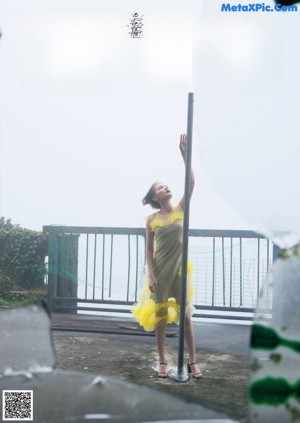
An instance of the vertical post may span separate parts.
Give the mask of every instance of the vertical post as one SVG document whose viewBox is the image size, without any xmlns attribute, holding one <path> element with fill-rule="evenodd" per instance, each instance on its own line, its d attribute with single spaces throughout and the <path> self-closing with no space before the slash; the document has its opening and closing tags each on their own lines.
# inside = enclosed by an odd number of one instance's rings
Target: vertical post
<svg viewBox="0 0 300 423">
<path fill-rule="evenodd" d="M 139 235 L 136 235 L 136 269 L 135 273 L 136 277 L 135 286 L 135 297 L 137 296 L 138 284 L 138 261 L 139 245 Z"/>
<path fill-rule="evenodd" d="M 190 197 L 190 183 L 191 169 L 192 147 L 193 119 L 194 93 L 188 93 L 188 106 L 187 129 L 187 141 L 185 165 L 185 175 L 184 206 L 183 234 L 182 255 L 182 268 L 181 291 L 180 318 L 179 343 L 178 354 L 178 381 L 184 381 L 188 379 L 188 376 L 185 377 L 184 366 L 183 368 L 184 348 L 184 333 L 185 315 L 186 295 L 187 275 L 188 253 L 188 243 L 189 221 Z"/>
<path fill-rule="evenodd" d="M 102 289 L 101 298 L 103 301 L 104 297 L 104 278 L 105 262 L 105 235 L 103 232 L 103 238 L 102 255 Z"/>
<path fill-rule="evenodd" d="M 97 234 L 95 234 L 94 241 L 94 262 L 93 279 L 93 300 L 95 300 L 95 290 L 96 282 L 95 284 L 96 278 L 96 266 L 97 248 Z"/>
<path fill-rule="evenodd" d="M 275 261 L 280 255 L 281 251 L 281 250 L 279 246 L 273 243 L 273 265 Z"/>
<path fill-rule="evenodd" d="M 242 307 L 243 303 L 243 274 L 242 257 L 242 238 L 240 238 L 240 307 Z"/>
<path fill-rule="evenodd" d="M 232 267 L 233 250 L 233 240 L 231 236 L 230 247 L 230 307 L 232 307 L 232 274 L 233 276 Z"/>
<path fill-rule="evenodd" d="M 223 283 L 223 306 L 225 306 L 226 300 L 226 286 L 225 269 L 225 262 L 224 245 L 224 237 L 222 237 L 222 265 Z"/>
<path fill-rule="evenodd" d="M 130 234 L 128 234 L 128 271 L 127 288 L 127 303 L 129 300 L 129 296 L 130 280 L 130 266 L 131 262 L 130 245 Z"/>
<path fill-rule="evenodd" d="M 215 237 L 213 237 L 213 261 L 212 278 L 212 306 L 214 306 L 215 292 L 215 288 L 216 276 L 215 278 L 216 273 L 215 270 L 216 266 L 215 249 Z"/>
<path fill-rule="evenodd" d="M 274 285 L 273 283 L 272 296 L 272 302 L 270 306 L 270 311 L 272 314 L 272 318 L 274 318 L 274 310 L 276 310 L 275 307 L 280 307 L 278 303 L 280 297 L 278 294 L 276 299 L 275 294 L 276 290 L 274 289 Z M 280 258 L 281 250 L 281 249 L 277 244 L 273 243 L 272 254 L 272 258 L 273 262 L 272 266 L 274 269 L 274 262 Z M 272 275 L 273 281 L 274 284 L 274 270 Z M 273 309 L 273 313 L 272 311 Z"/>
<path fill-rule="evenodd" d="M 257 255 L 257 301 L 258 301 L 260 289 L 260 238 L 258 238 L 258 242 Z"/>
<path fill-rule="evenodd" d="M 58 268 L 58 234 L 49 232 L 49 250 L 48 255 L 49 259 L 48 270 L 48 304 L 49 310 L 51 313 L 54 309 L 54 306 L 57 295 Z"/>
<path fill-rule="evenodd" d="M 58 255 L 57 288 L 57 295 L 58 300 L 57 302 L 56 311 L 61 312 L 76 313 L 77 308 L 78 286 L 78 251 L 79 235 L 72 233 L 65 234 L 63 231 L 58 238 Z M 72 301 L 65 300 L 64 298 L 72 298 Z"/>
<path fill-rule="evenodd" d="M 111 234 L 111 244 L 110 261 L 110 269 L 109 286 L 109 298 L 111 297 L 112 283 L 112 276 L 113 260 L 113 236 L 115 235 Z"/>
</svg>

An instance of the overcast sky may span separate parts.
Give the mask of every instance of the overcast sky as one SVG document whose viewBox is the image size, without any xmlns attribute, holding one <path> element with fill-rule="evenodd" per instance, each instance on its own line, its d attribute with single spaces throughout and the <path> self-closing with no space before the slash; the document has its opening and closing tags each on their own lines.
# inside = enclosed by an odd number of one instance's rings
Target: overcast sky
<svg viewBox="0 0 300 423">
<path fill-rule="evenodd" d="M 267 230 L 291 230 L 299 240 L 299 172 L 300 138 L 299 134 L 300 12 L 221 12 L 222 1 L 89 0 L 2 0 L 1 5 L 1 205 L 0 214 L 26 227 L 40 230 L 43 225 L 54 224 L 93 226 L 141 226 L 151 209 L 141 207 L 141 200 L 151 183 L 158 179 L 170 185 L 174 194 L 174 203 L 180 199 L 184 184 L 184 169 L 178 147 L 180 133 L 185 132 L 187 123 L 187 95 L 191 90 L 195 95 L 193 162 L 197 179 L 191 210 L 191 227 L 246 229 L 255 227 Z M 135 11 L 143 18 L 143 36 L 139 39 L 130 38 L 130 20 Z M 274 7 L 274 2 L 264 2 Z"/>
</svg>

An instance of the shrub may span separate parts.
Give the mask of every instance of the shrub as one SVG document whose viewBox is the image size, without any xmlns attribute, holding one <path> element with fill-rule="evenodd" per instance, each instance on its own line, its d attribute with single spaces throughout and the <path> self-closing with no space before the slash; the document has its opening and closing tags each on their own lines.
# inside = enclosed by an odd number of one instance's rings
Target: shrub
<svg viewBox="0 0 300 423">
<path fill-rule="evenodd" d="M 9 300 L 13 300 L 13 293 L 17 288 L 15 282 L 1 271 L 0 272 L 0 299 L 11 301 Z"/>
<path fill-rule="evenodd" d="M 2 287 L 0 292 L 5 292 L 8 290 L 3 285 L 10 285 L 17 289 L 29 290 L 33 289 L 42 288 L 45 286 L 44 278 L 46 271 L 45 259 L 48 249 L 48 236 L 40 232 L 22 228 L 18 225 L 12 224 L 11 220 L 0 217 L 0 267 L 1 277 L 0 284 Z"/>
</svg>

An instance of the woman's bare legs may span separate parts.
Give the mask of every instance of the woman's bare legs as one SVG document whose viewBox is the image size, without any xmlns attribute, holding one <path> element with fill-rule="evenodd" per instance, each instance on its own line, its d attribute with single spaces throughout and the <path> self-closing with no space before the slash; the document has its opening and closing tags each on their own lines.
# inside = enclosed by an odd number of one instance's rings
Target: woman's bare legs
<svg viewBox="0 0 300 423">
<path fill-rule="evenodd" d="M 165 352 L 166 330 L 166 324 L 165 320 L 162 320 L 158 326 L 155 329 L 157 348 L 158 353 L 159 357 L 159 369 L 158 376 L 161 377 L 166 377 L 167 375 L 167 364 Z M 161 316 L 159 317 L 166 315 L 166 311 L 164 310 L 160 310 L 162 311 L 156 315 Z"/>
<path fill-rule="evenodd" d="M 162 322 L 157 326 L 155 330 L 157 346 L 157 349 L 159 357 L 159 371 L 158 373 L 159 377 L 167 377 L 167 364 L 165 351 L 166 331 L 166 324 L 163 319 Z M 189 357 L 189 363 L 196 363 L 195 340 L 194 331 L 191 318 L 188 314 L 185 318 L 185 339 L 188 351 Z M 197 378 L 201 378 L 202 376 L 201 372 L 197 364 L 192 364 L 191 368 L 193 375 Z M 162 311 L 159 316 L 166 314 Z"/>
<path fill-rule="evenodd" d="M 184 334 L 189 356 L 189 361 L 193 363 L 194 362 L 196 362 L 195 343 L 194 330 L 193 331 L 192 321 L 190 316 L 186 316 L 185 319 L 185 330 Z"/>
<path fill-rule="evenodd" d="M 165 322 L 163 322 L 158 326 L 157 326 L 155 330 L 157 345 L 157 349 L 159 357 L 159 362 L 166 362 L 165 351 L 165 346 L 166 330 L 166 326 Z"/>
<path fill-rule="evenodd" d="M 191 318 L 189 315 L 186 315 L 185 320 L 185 332 L 184 334 L 189 356 L 189 363 L 196 363 L 195 340 L 194 331 Z M 196 378 L 200 378 L 201 372 L 197 364 L 192 364 L 191 369 L 193 374 Z"/>
</svg>

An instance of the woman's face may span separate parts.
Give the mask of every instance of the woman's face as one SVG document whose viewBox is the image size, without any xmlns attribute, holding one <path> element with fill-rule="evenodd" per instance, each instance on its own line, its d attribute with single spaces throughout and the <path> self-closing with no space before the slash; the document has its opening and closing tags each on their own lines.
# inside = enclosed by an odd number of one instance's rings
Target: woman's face
<svg viewBox="0 0 300 423">
<path fill-rule="evenodd" d="M 153 199 L 158 201 L 158 203 L 167 199 L 171 199 L 172 197 L 172 193 L 168 186 L 164 184 L 160 183 L 158 183 L 155 188 L 155 191 Z"/>
</svg>

